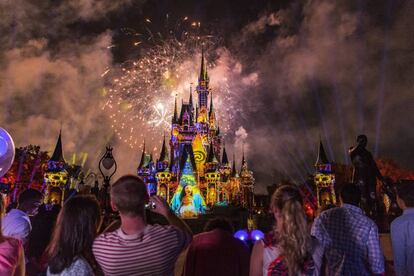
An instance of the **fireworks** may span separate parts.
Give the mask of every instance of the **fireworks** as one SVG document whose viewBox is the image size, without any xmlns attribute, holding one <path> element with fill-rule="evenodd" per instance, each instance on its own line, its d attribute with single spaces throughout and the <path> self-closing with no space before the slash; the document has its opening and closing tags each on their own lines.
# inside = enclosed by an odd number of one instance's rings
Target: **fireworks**
<svg viewBox="0 0 414 276">
<path fill-rule="evenodd" d="M 180 39 L 171 37 L 165 39 L 161 38 L 150 47 L 145 47 L 143 40 L 134 42 L 134 46 L 140 46 L 143 53 L 139 59 L 126 62 L 119 68 L 103 72 L 102 76 L 106 78 L 107 84 L 104 93 L 107 100 L 103 109 L 109 112 L 113 130 L 121 141 L 128 144 L 133 149 L 141 146 L 144 139 L 155 149 L 160 146 L 163 133 L 168 133 L 171 126 L 171 118 L 173 111 L 175 97 L 177 100 L 179 109 L 181 101 L 187 102 L 189 98 L 191 87 L 195 88 L 197 82 L 200 65 L 201 48 L 205 49 L 207 53 L 217 47 L 217 38 L 211 35 L 202 36 L 198 34 L 182 31 Z M 225 99 L 229 97 L 229 89 L 225 79 L 219 80 L 212 79 L 211 86 L 213 92 L 215 107 L 220 110 L 222 102 L 226 102 L 227 108 L 222 110 L 229 110 L 228 103 Z M 221 129 L 226 130 L 228 118 L 222 116 L 219 120 Z M 135 33 L 130 29 L 126 30 L 136 37 L 143 35 Z M 197 98 L 196 91 L 192 91 L 195 104 Z M 149 32 L 148 39 L 154 39 L 153 34 Z M 209 63 L 209 69 L 214 68 L 215 64 Z M 200 27 L 200 22 L 196 22 L 196 26 Z M 182 20 L 187 21 L 188 17 Z M 151 22 L 148 18 L 147 23 Z"/>
</svg>

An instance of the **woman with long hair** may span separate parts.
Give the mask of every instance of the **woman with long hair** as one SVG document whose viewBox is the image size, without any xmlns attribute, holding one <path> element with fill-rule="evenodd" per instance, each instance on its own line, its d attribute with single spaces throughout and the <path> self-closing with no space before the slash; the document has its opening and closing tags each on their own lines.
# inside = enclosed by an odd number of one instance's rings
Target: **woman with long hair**
<svg viewBox="0 0 414 276">
<path fill-rule="evenodd" d="M 25 268 L 24 253 L 23 246 L 21 241 L 17 239 L 3 236 L 2 231 L 1 232 L 2 227 L 1 223 L 4 215 L 5 209 L 4 203 L 2 195 L 0 195 L 0 275 L 10 275 L 21 276 L 25 275 Z"/>
<path fill-rule="evenodd" d="M 278 188 L 272 196 L 271 203 L 271 211 L 276 221 L 273 231 L 264 237 L 264 239 L 257 242 L 254 246 L 251 258 L 250 267 L 250 276 L 267 275 L 287 275 L 291 276 L 302 275 L 319 275 L 323 252 L 322 247 L 316 243 L 318 242 L 312 239 L 310 235 L 306 216 L 303 207 L 303 202 L 302 197 L 298 188 L 292 185 L 283 185 Z"/>
<path fill-rule="evenodd" d="M 72 275 L 87 276 L 94 275 L 94 271 L 97 267 L 92 252 L 92 245 L 101 222 L 100 208 L 98 202 L 94 196 L 75 196 L 67 201 L 64 205 L 57 219 L 56 225 L 48 249 L 49 261 L 48 265 L 47 275 Z"/>
</svg>

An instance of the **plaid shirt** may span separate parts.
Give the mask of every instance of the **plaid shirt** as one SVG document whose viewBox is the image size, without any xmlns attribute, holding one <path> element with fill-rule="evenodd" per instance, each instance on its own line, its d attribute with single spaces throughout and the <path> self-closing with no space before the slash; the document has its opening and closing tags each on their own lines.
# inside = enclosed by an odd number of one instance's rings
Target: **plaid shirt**
<svg viewBox="0 0 414 276">
<path fill-rule="evenodd" d="M 328 275 L 361 275 L 380 274 L 384 274 L 384 264 L 383 255 L 380 246 L 378 234 L 378 229 L 375 223 L 365 215 L 361 209 L 352 205 L 344 204 L 343 207 L 335 208 L 322 212 L 320 216 L 316 218 L 313 224 L 311 232 L 325 247 L 326 271 Z"/>
</svg>

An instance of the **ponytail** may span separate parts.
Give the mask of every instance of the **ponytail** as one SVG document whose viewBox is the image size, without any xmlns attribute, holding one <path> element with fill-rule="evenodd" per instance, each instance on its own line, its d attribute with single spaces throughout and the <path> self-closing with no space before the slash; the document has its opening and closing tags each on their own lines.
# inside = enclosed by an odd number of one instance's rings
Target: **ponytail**
<svg viewBox="0 0 414 276">
<path fill-rule="evenodd" d="M 278 239 L 278 245 L 281 250 L 288 269 L 288 273 L 290 276 L 299 274 L 301 272 L 310 250 L 311 238 L 308 230 L 307 221 L 303 208 L 302 198 L 299 191 L 295 186 L 285 185 L 278 189 L 273 196 L 272 201 L 272 205 L 278 209 L 280 213 L 281 219 L 282 224 L 279 228 L 279 232 L 274 234 Z"/>
</svg>

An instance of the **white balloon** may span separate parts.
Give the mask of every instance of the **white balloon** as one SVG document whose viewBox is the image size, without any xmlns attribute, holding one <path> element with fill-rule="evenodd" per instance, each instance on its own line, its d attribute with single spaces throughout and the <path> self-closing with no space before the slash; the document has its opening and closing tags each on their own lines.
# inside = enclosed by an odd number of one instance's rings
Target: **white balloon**
<svg viewBox="0 0 414 276">
<path fill-rule="evenodd" d="M 15 146 L 12 138 L 8 132 L 4 129 L 0 127 L 0 177 L 1 177 L 6 174 L 12 165 L 15 155 Z"/>
</svg>

